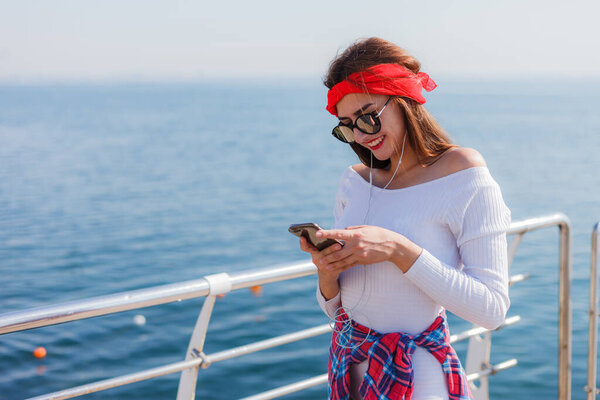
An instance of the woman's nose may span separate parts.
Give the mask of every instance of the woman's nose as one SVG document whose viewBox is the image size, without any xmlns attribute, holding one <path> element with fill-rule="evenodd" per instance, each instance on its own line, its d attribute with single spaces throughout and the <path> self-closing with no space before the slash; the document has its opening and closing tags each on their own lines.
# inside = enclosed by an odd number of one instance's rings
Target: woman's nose
<svg viewBox="0 0 600 400">
<path fill-rule="evenodd" d="M 366 134 L 358 129 L 359 128 L 354 127 L 353 131 L 355 139 L 355 141 L 359 143 L 360 144 L 364 143 L 368 141 L 372 135 L 370 135 Z"/>
</svg>

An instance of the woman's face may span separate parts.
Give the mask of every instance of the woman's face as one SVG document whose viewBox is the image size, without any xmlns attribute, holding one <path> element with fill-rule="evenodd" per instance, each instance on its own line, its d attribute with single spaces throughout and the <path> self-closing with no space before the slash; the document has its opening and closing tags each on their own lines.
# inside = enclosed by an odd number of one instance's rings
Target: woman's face
<svg viewBox="0 0 600 400">
<path fill-rule="evenodd" d="M 379 132 L 375 134 L 366 134 L 354 127 L 355 141 L 359 144 L 372 151 L 373 155 L 380 160 L 386 160 L 399 153 L 406 131 L 402 112 L 394 102 L 390 102 L 379 117 L 381 124 L 381 128 Z M 337 104 L 338 119 L 345 124 L 353 124 L 359 115 L 369 113 L 375 111 L 376 113 L 381 111 L 390 96 L 384 95 L 357 93 L 345 95 Z"/>
</svg>

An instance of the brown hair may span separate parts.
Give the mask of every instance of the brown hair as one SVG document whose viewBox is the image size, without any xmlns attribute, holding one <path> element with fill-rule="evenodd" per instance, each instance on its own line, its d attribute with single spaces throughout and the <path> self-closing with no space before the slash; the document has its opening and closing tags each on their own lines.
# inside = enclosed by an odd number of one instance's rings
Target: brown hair
<svg viewBox="0 0 600 400">
<path fill-rule="evenodd" d="M 390 42 L 379 38 L 369 38 L 357 41 L 349 47 L 332 61 L 323 82 L 329 89 L 345 79 L 351 74 L 379 64 L 388 63 L 393 63 L 401 65 L 416 74 L 420 71 L 420 63 L 405 50 Z M 409 98 L 397 96 L 393 97 L 393 101 L 403 113 L 408 136 L 408 142 L 415 151 L 420 164 L 430 164 L 434 162 L 448 149 L 457 146 L 452 144 L 447 134 L 438 124 L 431 114 L 420 104 Z M 367 166 L 371 166 L 371 151 L 355 142 L 350 145 L 357 154 L 362 163 Z M 373 168 L 389 169 L 390 160 L 383 161 L 373 158 Z"/>
</svg>

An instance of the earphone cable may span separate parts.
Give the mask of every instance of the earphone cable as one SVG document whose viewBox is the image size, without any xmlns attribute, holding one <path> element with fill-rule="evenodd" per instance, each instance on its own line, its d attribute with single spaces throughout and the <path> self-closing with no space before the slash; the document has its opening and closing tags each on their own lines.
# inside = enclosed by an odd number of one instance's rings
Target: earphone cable
<svg viewBox="0 0 600 400">
<path fill-rule="evenodd" d="M 369 288 L 366 298 L 365 297 L 366 284 L 367 276 L 366 265 L 361 265 L 362 273 L 362 281 L 363 285 L 358 301 L 354 306 L 347 308 L 343 306 L 338 307 L 334 313 L 334 317 L 330 319 L 329 323 L 333 331 L 337 332 L 336 339 L 336 343 L 343 348 L 351 349 L 355 349 L 363 345 L 369 339 L 371 331 L 371 325 L 366 314 L 364 317 L 369 327 L 369 331 L 363 340 L 358 345 L 348 345 L 340 342 L 340 338 L 344 339 L 344 342 L 350 343 L 351 334 L 346 339 L 344 336 L 351 331 L 353 318 L 357 314 L 356 310 L 363 304 L 367 303 L 371 295 L 371 285 Z M 371 151 L 370 156 L 369 183 L 369 192 L 367 208 L 363 221 L 363 225 L 367 224 L 371 206 L 373 182 L 373 154 Z M 398 171 L 403 158 L 407 133 L 405 133 L 400 156 L 397 166 L 392 176 L 383 189 L 387 189 L 395 177 Z M 343 312 L 348 317 L 344 319 L 339 319 Z M 338 329 L 338 321 L 342 326 Z"/>
</svg>

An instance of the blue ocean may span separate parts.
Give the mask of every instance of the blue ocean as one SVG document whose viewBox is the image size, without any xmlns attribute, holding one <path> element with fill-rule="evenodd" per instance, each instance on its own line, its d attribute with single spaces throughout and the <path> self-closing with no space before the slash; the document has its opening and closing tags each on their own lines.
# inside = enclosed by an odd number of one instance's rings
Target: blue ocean
<svg viewBox="0 0 600 400">
<path fill-rule="evenodd" d="M 0 86 L 0 313 L 194 279 L 217 272 L 236 272 L 308 260 L 286 228 L 292 223 L 314 221 L 327 228 L 333 224 L 333 203 L 339 178 L 346 167 L 358 161 L 352 151 L 329 135 L 335 119 L 324 110 L 326 90 L 318 80 L 276 80 L 236 83 Z M 542 81 L 438 80 L 439 88 L 428 94 L 428 108 L 458 145 L 479 149 L 501 187 L 514 221 L 563 211 L 571 220 L 573 228 L 573 331 L 572 390 L 574 399 L 584 398 L 587 368 L 587 338 L 591 229 L 600 216 L 600 82 L 548 80 Z M 0 399 L 21 399 L 183 360 L 202 298 L 0 336 Z M 491 399 L 551 399 L 557 397 L 558 333 L 558 228 L 526 234 L 511 268 L 511 274 L 530 273 L 532 278 L 511 288 L 511 315 L 521 315 L 521 323 L 493 334 L 492 363 L 516 357 L 519 364 L 490 378 Z M 217 300 L 206 342 L 207 354 L 328 322 L 315 300 L 315 276 L 264 286 L 261 296 L 244 289 Z M 324 336 L 219 363 L 199 372 L 197 395 L 199 399 L 237 399 L 326 372 L 328 337 Z M 90 399 L 174 399 L 180 375 L 176 374 L 84 396 Z M 288 396 L 295 399 L 326 398 L 325 385 Z M 471 325 L 450 315 L 452 334 Z M 34 358 L 31 351 L 43 345 L 49 354 L 43 359 Z M 133 322 L 139 313 L 147 319 L 143 326 Z M 465 341 L 456 347 L 464 361 Z"/>
</svg>

